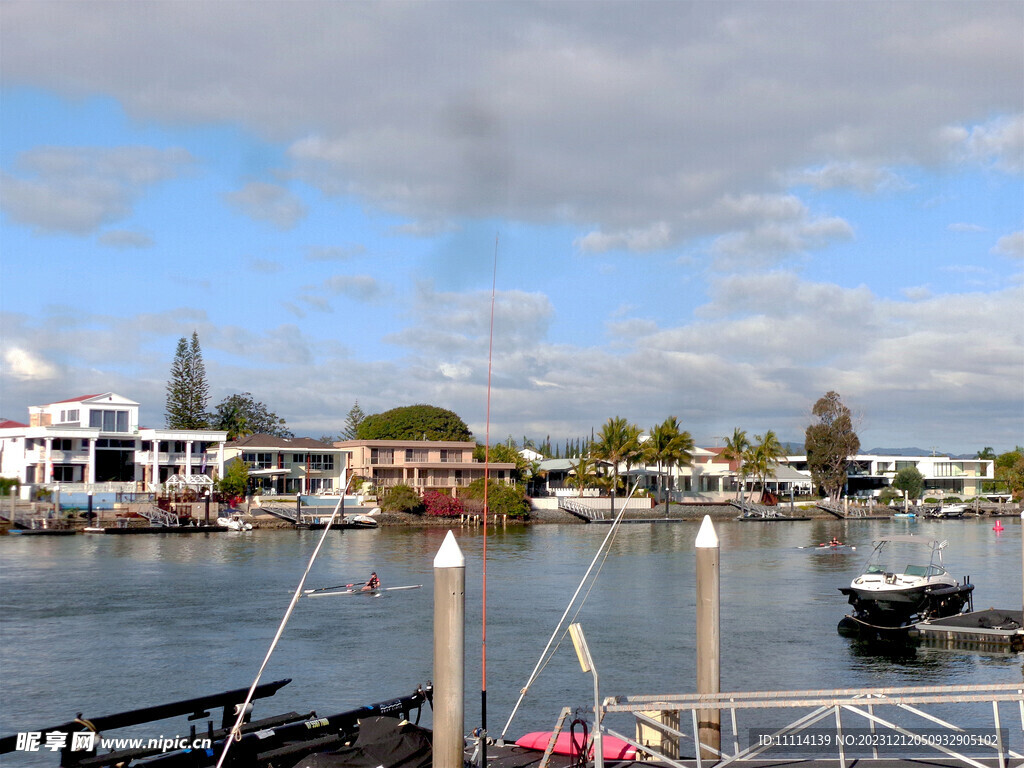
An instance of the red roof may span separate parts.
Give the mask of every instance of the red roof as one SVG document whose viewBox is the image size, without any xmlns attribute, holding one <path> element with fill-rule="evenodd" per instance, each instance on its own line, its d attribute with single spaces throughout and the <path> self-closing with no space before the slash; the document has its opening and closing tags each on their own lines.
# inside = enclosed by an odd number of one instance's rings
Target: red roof
<svg viewBox="0 0 1024 768">
<path fill-rule="evenodd" d="M 66 399 L 67 400 L 56 401 L 56 403 L 78 402 L 83 401 L 94 398 L 107 393 L 97 393 Z"/>
<path fill-rule="evenodd" d="M 0 422 L 0 429 L 13 428 L 25 428 L 29 425 L 18 422 L 11 420 L 4 420 Z"/>
</svg>

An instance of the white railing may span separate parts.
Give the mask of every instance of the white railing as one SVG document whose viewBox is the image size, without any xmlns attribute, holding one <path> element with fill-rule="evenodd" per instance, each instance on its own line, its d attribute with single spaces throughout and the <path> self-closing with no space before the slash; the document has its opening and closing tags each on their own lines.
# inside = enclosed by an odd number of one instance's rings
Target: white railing
<svg viewBox="0 0 1024 768">
<path fill-rule="evenodd" d="M 660 762 L 679 768 L 684 743 L 693 751 L 698 768 L 706 762 L 719 768 L 757 758 L 765 759 L 835 754 L 841 767 L 872 760 L 945 755 L 973 768 L 989 768 L 994 760 L 998 766 L 1020 765 L 1024 756 L 1011 748 L 1011 729 L 1018 741 L 1024 728 L 1024 686 L 1020 683 L 1000 684 L 894 687 L 798 691 L 770 691 L 672 695 L 608 697 L 601 703 L 597 719 L 602 731 L 625 741 Z M 983 722 L 978 712 L 990 704 L 991 725 L 967 729 L 921 709 L 925 705 L 975 705 L 975 722 Z M 811 709 L 784 727 L 763 728 L 749 721 L 745 740 L 738 723 L 741 712 L 753 722 L 759 710 Z M 607 728 L 605 716 L 626 712 L 633 716 L 637 738 Z M 701 743 L 702 732 L 706 740 L 708 713 L 719 712 L 719 744 Z M 1011 726 L 1012 716 L 1004 725 L 998 704 L 1008 703 L 1019 712 L 1020 726 Z M 875 713 L 886 707 L 885 716 Z"/>
<path fill-rule="evenodd" d="M 138 509 L 139 514 L 151 522 L 154 526 L 161 527 L 179 527 L 180 523 L 177 515 L 163 510 L 155 506 L 143 506 Z"/>
</svg>

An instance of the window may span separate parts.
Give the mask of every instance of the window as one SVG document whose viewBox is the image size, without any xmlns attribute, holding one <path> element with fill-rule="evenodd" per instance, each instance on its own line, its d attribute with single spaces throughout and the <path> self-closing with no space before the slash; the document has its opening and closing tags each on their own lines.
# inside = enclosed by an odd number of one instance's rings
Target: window
<svg viewBox="0 0 1024 768">
<path fill-rule="evenodd" d="M 442 449 L 440 452 L 440 458 L 441 462 L 451 463 L 462 462 L 462 450 L 446 449 Z"/>
<path fill-rule="evenodd" d="M 296 464 L 305 465 L 305 454 L 292 454 L 292 463 Z"/>
<path fill-rule="evenodd" d="M 407 449 L 405 452 L 405 463 L 424 463 L 428 461 L 428 451 L 424 449 Z"/>
<path fill-rule="evenodd" d="M 69 410 L 60 410 L 60 423 L 74 423 L 79 421 L 79 409 L 71 409 Z"/>
<path fill-rule="evenodd" d="M 332 454 L 323 455 L 317 454 L 311 454 L 309 457 L 311 470 L 334 470 L 334 455 Z"/>
<path fill-rule="evenodd" d="M 394 464 L 394 449 L 381 449 L 373 448 L 371 451 L 371 464 Z"/>
<path fill-rule="evenodd" d="M 128 432 L 128 410 L 104 410 L 94 409 L 90 411 L 90 421 L 89 426 L 95 428 L 99 428 L 106 432 Z"/>
<path fill-rule="evenodd" d="M 54 482 L 74 482 L 74 466 L 70 465 L 54 465 L 52 478 Z"/>
<path fill-rule="evenodd" d="M 67 451 L 72 451 L 72 439 L 55 439 L 53 445 L 53 447 L 58 450 Z"/>
<path fill-rule="evenodd" d="M 254 469 L 269 469 L 274 468 L 273 463 L 273 453 L 242 453 L 242 460 L 248 464 Z"/>
</svg>

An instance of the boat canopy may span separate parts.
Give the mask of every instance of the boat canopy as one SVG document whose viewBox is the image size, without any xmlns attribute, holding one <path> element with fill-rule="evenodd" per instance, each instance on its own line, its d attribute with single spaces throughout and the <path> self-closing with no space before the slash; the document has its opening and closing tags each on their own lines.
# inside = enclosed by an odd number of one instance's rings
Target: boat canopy
<svg viewBox="0 0 1024 768">
<path fill-rule="evenodd" d="M 945 542 L 942 542 L 919 535 L 909 534 L 898 534 L 877 539 L 872 544 L 876 546 L 884 542 L 921 544 L 941 548 L 945 546 Z"/>
</svg>

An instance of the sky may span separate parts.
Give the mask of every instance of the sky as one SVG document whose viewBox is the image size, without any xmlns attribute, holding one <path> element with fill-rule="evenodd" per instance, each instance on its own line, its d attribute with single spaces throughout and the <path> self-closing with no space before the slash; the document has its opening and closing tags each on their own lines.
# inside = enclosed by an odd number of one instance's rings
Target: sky
<svg viewBox="0 0 1024 768">
<path fill-rule="evenodd" d="M 233 393 L 250 392 L 301 436 L 337 435 L 355 402 L 367 414 L 422 402 L 454 410 L 480 440 L 585 438 L 615 415 L 647 429 L 674 415 L 702 448 L 718 445 L 737 428 L 800 443 L 815 400 L 833 390 L 852 411 L 863 448 L 915 446 L 958 454 L 1024 445 L 1024 4 L 1017 2 L 476 2 L 3 2 L 0 23 L 0 418 L 27 421 L 27 407 L 109 390 L 141 402 L 143 425 L 163 427 L 167 382 L 178 339 L 198 332 L 213 406 Z"/>
</svg>

